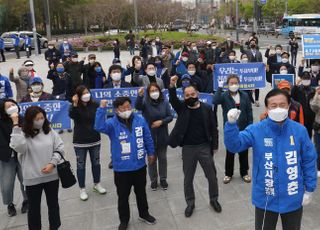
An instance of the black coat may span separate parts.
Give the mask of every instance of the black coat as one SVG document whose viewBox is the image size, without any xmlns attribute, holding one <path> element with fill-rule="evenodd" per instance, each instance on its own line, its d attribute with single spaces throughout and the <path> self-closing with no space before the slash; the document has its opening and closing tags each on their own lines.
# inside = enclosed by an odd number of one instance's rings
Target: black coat
<svg viewBox="0 0 320 230">
<path fill-rule="evenodd" d="M 13 125 L 11 118 L 6 114 L 4 112 L 4 103 L 7 101 L 1 101 L 0 104 L 0 111 L 2 111 L 0 114 L 0 161 L 7 162 L 9 161 L 11 157 L 13 152 L 16 154 L 9 146 Z M 20 126 L 21 125 L 21 121 L 24 119 L 21 117 L 19 119 Z"/>
<path fill-rule="evenodd" d="M 178 116 L 174 127 L 172 131 L 169 136 L 169 140 L 168 144 L 173 148 L 183 145 L 183 140 L 186 134 L 188 127 L 190 116 L 190 110 L 187 106 L 184 101 L 180 101 L 176 93 L 176 88 L 169 88 L 169 101 L 176 112 Z M 206 135 L 211 145 L 212 150 L 218 150 L 218 132 L 216 120 L 216 116 L 212 109 L 210 105 L 203 103 L 201 103 L 200 107 L 203 113 L 203 119 L 205 126 Z"/>
</svg>

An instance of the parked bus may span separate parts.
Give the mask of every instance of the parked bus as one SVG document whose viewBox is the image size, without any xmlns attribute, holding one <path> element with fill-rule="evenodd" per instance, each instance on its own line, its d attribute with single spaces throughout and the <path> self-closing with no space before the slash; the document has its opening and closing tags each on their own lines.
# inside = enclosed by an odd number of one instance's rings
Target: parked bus
<svg viewBox="0 0 320 230">
<path fill-rule="evenodd" d="M 286 37 L 288 37 L 290 33 L 294 33 L 295 35 L 300 36 L 303 34 L 313 34 L 320 33 L 320 14 L 296 14 L 289 16 L 285 16 L 283 19 L 281 34 Z"/>
</svg>

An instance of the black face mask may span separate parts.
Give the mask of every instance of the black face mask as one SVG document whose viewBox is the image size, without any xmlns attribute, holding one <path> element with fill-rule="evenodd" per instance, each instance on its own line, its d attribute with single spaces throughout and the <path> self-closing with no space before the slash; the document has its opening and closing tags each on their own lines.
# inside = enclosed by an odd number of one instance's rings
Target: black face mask
<svg viewBox="0 0 320 230">
<path fill-rule="evenodd" d="M 198 97 L 192 98 L 194 97 L 189 97 L 191 98 L 185 99 L 185 101 L 186 105 L 190 107 L 196 106 L 195 105 L 198 101 L 199 100 Z"/>
</svg>

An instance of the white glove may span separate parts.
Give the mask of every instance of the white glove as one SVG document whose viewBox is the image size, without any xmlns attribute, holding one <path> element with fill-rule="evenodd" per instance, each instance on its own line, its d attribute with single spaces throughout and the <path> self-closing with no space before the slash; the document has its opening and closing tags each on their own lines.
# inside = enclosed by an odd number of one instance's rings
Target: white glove
<svg viewBox="0 0 320 230">
<path fill-rule="evenodd" d="M 223 88 L 224 84 L 224 80 L 219 80 L 218 82 L 218 86 L 219 88 Z"/>
<path fill-rule="evenodd" d="M 305 192 L 303 197 L 302 206 L 305 206 L 310 204 L 312 199 L 312 194 L 314 193 L 310 192 Z"/>
<path fill-rule="evenodd" d="M 235 108 L 231 109 L 230 109 L 227 114 L 228 122 L 232 124 L 236 123 L 241 113 L 241 111 Z"/>
<path fill-rule="evenodd" d="M 224 84 L 224 81 L 222 80 L 218 80 L 218 86 L 219 88 L 223 88 Z"/>
</svg>

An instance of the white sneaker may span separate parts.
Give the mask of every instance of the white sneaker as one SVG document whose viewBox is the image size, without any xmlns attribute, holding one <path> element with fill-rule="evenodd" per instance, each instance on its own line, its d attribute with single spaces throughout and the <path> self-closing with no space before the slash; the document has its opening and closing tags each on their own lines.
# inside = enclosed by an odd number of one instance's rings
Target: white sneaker
<svg viewBox="0 0 320 230">
<path fill-rule="evenodd" d="M 100 194 L 105 194 L 107 192 L 106 189 L 101 186 L 99 182 L 98 184 L 96 184 L 93 188 L 94 191 L 99 193 Z"/>
<path fill-rule="evenodd" d="M 320 179 L 320 171 L 317 171 L 317 177 L 319 177 Z"/>
<path fill-rule="evenodd" d="M 82 201 L 86 201 L 88 199 L 88 195 L 85 189 L 80 189 L 80 198 Z"/>
</svg>

